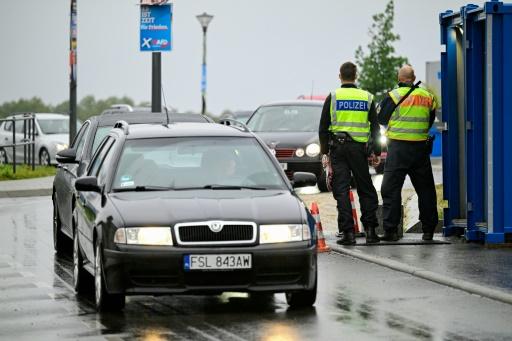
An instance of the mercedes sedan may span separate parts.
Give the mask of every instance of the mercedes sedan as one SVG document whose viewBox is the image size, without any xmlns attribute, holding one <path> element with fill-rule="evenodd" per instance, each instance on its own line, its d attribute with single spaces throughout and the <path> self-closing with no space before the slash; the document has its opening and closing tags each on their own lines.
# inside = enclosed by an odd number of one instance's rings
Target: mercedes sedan
<svg viewBox="0 0 512 341">
<path fill-rule="evenodd" d="M 311 306 L 316 300 L 317 278 L 316 233 L 314 220 L 292 187 L 310 186 L 317 181 L 313 174 L 296 172 L 291 183 L 266 145 L 247 129 L 214 124 L 182 123 L 166 125 L 130 125 L 119 121 L 100 144 L 85 175 L 74 182 L 79 197 L 73 215 L 76 225 L 73 235 L 74 286 L 77 292 L 94 289 L 97 309 L 122 309 L 126 295 L 203 294 L 219 294 L 226 291 L 269 293 L 284 292 L 290 306 Z M 92 282 L 83 280 L 90 275 L 94 276 L 93 288 L 86 288 Z"/>
</svg>

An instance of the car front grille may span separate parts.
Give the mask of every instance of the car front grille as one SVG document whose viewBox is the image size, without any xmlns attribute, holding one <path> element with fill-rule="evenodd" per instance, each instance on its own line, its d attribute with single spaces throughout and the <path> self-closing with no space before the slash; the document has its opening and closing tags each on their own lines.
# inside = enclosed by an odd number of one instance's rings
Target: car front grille
<svg viewBox="0 0 512 341">
<path fill-rule="evenodd" d="M 276 158 L 279 159 L 291 158 L 293 157 L 296 150 L 297 149 L 289 148 L 277 148 L 275 149 L 276 153 Z"/>
<path fill-rule="evenodd" d="M 177 239 L 178 245 L 214 245 L 247 244 L 254 243 L 256 240 L 256 224 L 249 222 L 228 222 L 216 221 L 214 222 L 183 223 L 175 225 L 175 232 Z M 222 227 L 219 232 L 215 232 L 209 227 L 214 223 Z"/>
</svg>

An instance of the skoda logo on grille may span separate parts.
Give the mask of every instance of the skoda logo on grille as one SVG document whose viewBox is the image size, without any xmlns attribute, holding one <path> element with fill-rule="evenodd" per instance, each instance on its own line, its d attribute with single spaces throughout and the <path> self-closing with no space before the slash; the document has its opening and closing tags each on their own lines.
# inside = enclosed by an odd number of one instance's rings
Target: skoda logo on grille
<svg viewBox="0 0 512 341">
<path fill-rule="evenodd" d="M 216 221 L 214 222 L 210 222 L 209 225 L 210 230 L 215 233 L 221 232 L 223 228 L 223 224 L 220 222 Z"/>
</svg>

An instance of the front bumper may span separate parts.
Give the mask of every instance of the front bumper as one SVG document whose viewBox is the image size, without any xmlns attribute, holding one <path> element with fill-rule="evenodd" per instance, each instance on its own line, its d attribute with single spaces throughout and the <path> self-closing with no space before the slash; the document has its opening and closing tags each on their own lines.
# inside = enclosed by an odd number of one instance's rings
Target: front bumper
<svg viewBox="0 0 512 341">
<path fill-rule="evenodd" d="M 151 294 L 218 293 L 226 291 L 257 292 L 279 292 L 312 289 L 315 283 L 317 268 L 316 246 L 309 246 L 307 242 L 299 242 L 292 245 L 262 245 L 250 247 L 235 247 L 187 248 L 173 247 L 169 248 L 132 246 L 119 246 L 119 250 L 104 249 L 104 267 L 107 291 L 114 294 L 119 293 L 130 295 Z M 238 253 L 252 253 L 252 269 L 247 270 L 211 271 L 184 271 L 184 256 L 188 254 L 235 254 Z"/>
<path fill-rule="evenodd" d="M 298 160 L 295 158 L 293 159 L 278 159 L 278 162 L 282 164 L 286 164 L 286 168 L 285 172 L 289 179 L 292 179 L 295 172 L 307 172 L 315 174 L 318 179 L 323 171 L 321 161 L 318 159 L 302 160 Z"/>
</svg>

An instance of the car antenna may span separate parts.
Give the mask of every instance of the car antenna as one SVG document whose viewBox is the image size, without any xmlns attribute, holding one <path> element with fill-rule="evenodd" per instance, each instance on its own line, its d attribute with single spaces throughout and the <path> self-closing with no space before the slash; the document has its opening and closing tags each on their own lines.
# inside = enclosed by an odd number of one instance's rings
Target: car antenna
<svg viewBox="0 0 512 341">
<path fill-rule="evenodd" d="M 170 121 L 169 114 L 166 102 L 165 94 L 164 89 L 162 84 L 161 86 L 162 92 L 162 96 L 164 101 L 164 105 L 166 116 L 167 122 L 167 126 L 171 123 Z"/>
</svg>

